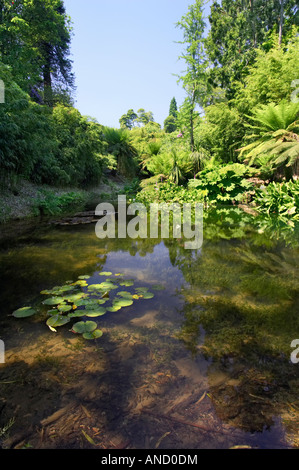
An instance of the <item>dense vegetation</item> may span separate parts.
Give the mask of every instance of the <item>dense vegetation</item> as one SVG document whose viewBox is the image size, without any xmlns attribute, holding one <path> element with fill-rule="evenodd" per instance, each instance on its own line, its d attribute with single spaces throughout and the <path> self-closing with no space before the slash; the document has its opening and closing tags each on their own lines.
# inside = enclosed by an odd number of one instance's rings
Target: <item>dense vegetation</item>
<svg viewBox="0 0 299 470">
<path fill-rule="evenodd" d="M 84 188 L 98 184 L 106 171 L 123 176 L 131 181 L 126 193 L 137 193 L 137 199 L 149 202 L 153 200 L 205 201 L 210 204 L 233 204 L 253 201 L 256 207 L 268 214 L 283 215 L 284 220 L 297 221 L 298 196 L 299 116 L 298 82 L 299 44 L 299 12 L 296 0 L 272 0 L 265 5 L 262 0 L 223 0 L 212 4 L 208 21 L 203 16 L 203 0 L 196 0 L 177 24 L 182 33 L 182 53 L 180 59 L 185 63 L 185 71 L 178 79 L 187 95 L 180 107 L 172 97 L 163 130 L 154 120 L 153 113 L 140 108 L 136 113 L 132 108 L 119 119 L 120 129 L 105 127 L 92 118 L 81 115 L 73 105 L 74 79 L 69 53 L 72 34 L 71 20 L 67 15 L 62 0 L 0 0 L 0 77 L 5 86 L 5 103 L 0 104 L 0 184 L 7 188 L 18 176 L 38 184 Z M 261 183 L 267 189 L 260 190 Z M 209 22 L 209 33 L 205 34 Z"/>
</svg>

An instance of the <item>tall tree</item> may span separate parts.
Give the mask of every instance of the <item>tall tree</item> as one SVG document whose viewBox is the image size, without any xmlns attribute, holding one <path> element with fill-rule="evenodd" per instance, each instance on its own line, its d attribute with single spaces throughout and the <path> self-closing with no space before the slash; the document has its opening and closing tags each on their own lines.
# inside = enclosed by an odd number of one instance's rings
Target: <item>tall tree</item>
<svg viewBox="0 0 299 470">
<path fill-rule="evenodd" d="M 34 87 L 41 89 L 44 95 L 44 102 L 53 105 L 53 87 L 64 87 L 72 91 L 74 87 L 74 76 L 72 72 L 72 64 L 69 58 L 71 37 L 71 28 L 70 19 L 66 14 L 63 0 L 15 0 L 15 2 L 9 2 L 2 0 L 0 10 L 2 22 L 0 32 L 0 49 L 3 62 L 11 66 L 18 83 L 27 91 Z"/>
<path fill-rule="evenodd" d="M 259 46 L 263 45 L 273 31 L 278 34 L 280 45 L 293 25 L 299 25 L 298 10 L 298 0 L 224 0 L 220 2 L 215 0 L 212 5 L 209 19 L 211 27 L 205 44 L 208 56 L 213 66 L 210 71 L 210 81 L 214 87 L 219 87 L 226 90 L 228 100 L 234 96 L 236 83 L 242 81 L 248 72 L 248 66 L 252 65 L 256 56 L 256 51 Z"/>
<path fill-rule="evenodd" d="M 177 107 L 177 103 L 175 97 L 173 97 L 170 104 L 169 112 L 169 116 L 173 116 L 175 119 L 177 116 L 178 109 Z"/>
<path fill-rule="evenodd" d="M 184 60 L 186 65 L 186 70 L 179 78 L 179 82 L 181 82 L 186 92 L 189 111 L 189 122 L 190 144 L 191 151 L 193 152 L 195 147 L 194 138 L 194 117 L 197 104 L 202 105 L 204 101 L 204 97 L 206 89 L 206 73 L 207 61 L 205 55 L 203 41 L 203 37 L 205 29 L 205 24 L 203 16 L 203 10 L 204 0 L 196 0 L 195 3 L 188 8 L 188 13 L 175 25 L 183 30 L 183 39 L 180 43 L 185 46 L 183 53 L 179 58 Z"/>
</svg>

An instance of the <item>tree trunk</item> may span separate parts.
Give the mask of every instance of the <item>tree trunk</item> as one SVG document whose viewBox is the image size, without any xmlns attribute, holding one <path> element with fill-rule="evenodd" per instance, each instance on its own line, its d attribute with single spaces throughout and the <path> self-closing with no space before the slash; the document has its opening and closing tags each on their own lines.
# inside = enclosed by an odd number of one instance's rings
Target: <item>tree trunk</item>
<svg viewBox="0 0 299 470">
<path fill-rule="evenodd" d="M 283 25 L 284 23 L 284 10 L 285 0 L 280 0 L 280 7 L 281 5 L 280 11 L 279 28 L 279 46 L 281 46 L 282 42 Z"/>
</svg>

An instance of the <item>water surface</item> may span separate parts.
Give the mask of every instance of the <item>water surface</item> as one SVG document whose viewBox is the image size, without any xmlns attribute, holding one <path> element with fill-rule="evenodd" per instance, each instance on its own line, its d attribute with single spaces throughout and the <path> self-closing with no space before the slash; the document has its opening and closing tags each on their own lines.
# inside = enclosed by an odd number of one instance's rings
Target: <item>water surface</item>
<svg viewBox="0 0 299 470">
<path fill-rule="evenodd" d="M 204 245 L 197 251 L 184 250 L 184 240 L 99 240 L 95 235 L 94 225 L 59 227 L 44 223 L 29 225 L 24 232 L 17 231 L 2 241 L 0 256 L 0 338 L 4 340 L 6 349 L 6 363 L 0 366 L 0 430 L 10 423 L 10 430 L 1 439 L 2 447 L 65 448 L 136 448 L 187 449 L 244 447 L 261 448 L 298 447 L 298 391 L 299 365 L 290 362 L 290 342 L 299 336 L 298 304 L 299 286 L 298 270 L 299 250 L 296 235 L 277 232 L 237 209 L 224 209 L 204 216 Z M 87 341 L 71 332 L 71 325 L 67 324 L 53 334 L 46 325 L 44 314 L 18 320 L 10 316 L 13 311 L 26 305 L 39 306 L 44 298 L 39 292 L 76 280 L 80 275 L 90 275 L 89 284 L 99 283 L 101 271 L 120 273 L 127 279 L 134 279 L 134 286 L 126 288 L 147 287 L 154 295 L 153 299 L 135 301 L 133 305 L 95 319 L 104 334 L 97 340 Z"/>
</svg>

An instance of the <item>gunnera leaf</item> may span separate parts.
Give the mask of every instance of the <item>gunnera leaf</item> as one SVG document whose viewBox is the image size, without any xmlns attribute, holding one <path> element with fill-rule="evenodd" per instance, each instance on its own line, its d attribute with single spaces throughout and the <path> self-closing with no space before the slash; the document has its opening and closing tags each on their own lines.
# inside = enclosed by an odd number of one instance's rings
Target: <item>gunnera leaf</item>
<svg viewBox="0 0 299 470">
<path fill-rule="evenodd" d="M 13 312 L 12 315 L 13 316 L 16 318 L 26 318 L 32 316 L 36 314 L 36 310 L 35 310 L 31 307 L 23 307 Z"/>
</svg>

